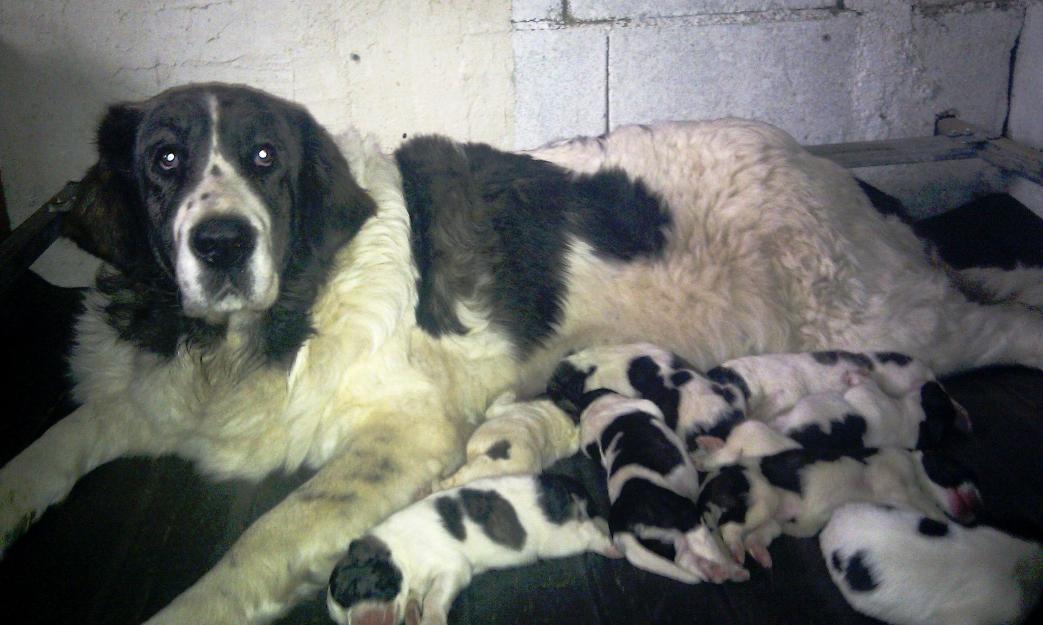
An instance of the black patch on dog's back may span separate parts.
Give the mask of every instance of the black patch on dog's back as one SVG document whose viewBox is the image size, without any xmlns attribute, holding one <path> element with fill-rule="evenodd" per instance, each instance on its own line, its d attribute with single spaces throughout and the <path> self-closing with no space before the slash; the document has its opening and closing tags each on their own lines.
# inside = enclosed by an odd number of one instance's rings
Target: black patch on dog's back
<svg viewBox="0 0 1043 625">
<path fill-rule="evenodd" d="M 547 385 L 547 395 L 557 406 L 577 420 L 579 415 L 583 410 L 580 399 L 584 392 L 586 381 L 597 368 L 593 366 L 585 371 L 580 369 L 567 360 L 562 360 L 556 367 Z"/>
<path fill-rule="evenodd" d="M 658 364 L 649 356 L 642 356 L 635 359 L 629 364 L 627 374 L 631 386 L 639 393 L 641 397 L 654 403 L 659 408 L 668 427 L 672 430 L 676 429 L 679 416 L 680 393 L 678 389 L 667 386 L 663 375 Z"/>
<path fill-rule="evenodd" d="M 586 241 L 600 254 L 621 261 L 661 253 L 669 220 L 656 198 L 639 182 L 633 182 L 620 172 L 609 171 L 576 176 L 553 164 L 522 155 L 500 151 L 483 144 L 457 144 L 443 137 L 416 138 L 400 146 L 395 155 L 400 169 L 412 226 L 412 248 L 419 270 L 417 315 L 420 326 L 433 336 L 467 331 L 454 310 L 460 302 L 473 302 L 490 312 L 491 321 L 511 338 L 520 355 L 525 355 L 551 333 L 560 316 L 564 284 L 564 261 L 570 234 Z"/>
<path fill-rule="evenodd" d="M 832 366 L 843 360 L 858 366 L 871 370 L 874 368 L 874 364 L 870 358 L 863 354 L 840 350 L 812 351 L 811 356 L 818 364 L 826 366 Z"/>
<path fill-rule="evenodd" d="M 616 500 L 611 504 L 608 521 L 610 531 L 613 535 L 623 531 L 633 531 L 637 525 L 674 529 L 686 533 L 698 524 L 695 504 L 689 499 L 644 479 L 630 479 L 624 484 Z"/>
<path fill-rule="evenodd" d="M 458 502 L 454 499 L 448 496 L 444 496 L 436 499 L 434 503 L 436 510 L 440 517 L 444 527 L 453 537 L 462 542 L 466 539 L 466 530 L 463 520 L 463 512 Z"/>
<path fill-rule="evenodd" d="M 351 542 L 346 556 L 340 560 L 330 575 L 329 584 L 329 594 L 341 607 L 348 608 L 361 601 L 369 600 L 382 602 L 393 600 L 401 590 L 402 576 L 401 572 L 391 559 L 391 553 L 384 542 L 373 536 L 366 536 Z"/>
<path fill-rule="evenodd" d="M 749 401 L 751 394 L 751 390 L 743 377 L 731 368 L 723 366 L 718 366 L 707 371 L 706 375 L 712 381 L 722 385 L 729 385 L 738 388 L 743 395 L 745 400 Z"/>
<path fill-rule="evenodd" d="M 537 500 L 544 517 L 553 524 L 559 525 L 576 518 L 579 512 L 576 508 L 577 500 L 585 502 L 589 500 L 589 495 L 581 483 L 569 477 L 558 474 L 541 473 L 536 477 L 539 490 Z"/>
<path fill-rule="evenodd" d="M 859 550 L 852 554 L 848 560 L 844 569 L 844 578 L 851 589 L 858 592 L 869 592 L 876 589 L 879 585 L 868 566 L 866 561 L 867 553 L 863 550 Z"/>
<path fill-rule="evenodd" d="M 916 530 L 922 535 L 930 537 L 945 537 L 949 532 L 949 528 L 946 523 L 926 517 L 921 517 Z"/>
<path fill-rule="evenodd" d="M 467 516 L 480 526 L 488 538 L 494 542 L 519 551 L 525 543 L 526 533 L 513 506 L 497 492 L 489 490 L 485 491 L 467 488 L 462 488 L 459 492 L 460 501 Z"/>
<path fill-rule="evenodd" d="M 901 353 L 884 351 L 885 352 L 874 352 L 873 357 L 882 364 L 893 364 L 902 367 L 906 366 L 913 361 L 910 356 Z"/>
<path fill-rule="evenodd" d="M 619 437 L 616 447 L 618 453 L 613 459 L 611 468 L 607 468 L 610 475 L 617 473 L 622 467 L 632 464 L 643 466 L 663 476 L 684 462 L 680 450 L 667 438 L 668 434 L 654 424 L 656 417 L 642 412 L 632 412 L 618 417 L 605 428 L 600 437 L 601 449 L 606 453 L 614 441 Z"/>
<path fill-rule="evenodd" d="M 867 431 L 867 423 L 864 417 L 856 414 L 845 414 L 842 420 L 831 420 L 829 432 L 824 431 L 820 424 L 810 424 L 798 430 L 787 432 L 787 435 L 803 447 L 811 449 L 855 449 L 864 447 L 864 437 Z"/>
<path fill-rule="evenodd" d="M 772 485 L 802 495 L 801 474 L 804 468 L 814 463 L 825 462 L 836 462 L 844 458 L 850 458 L 865 465 L 868 458 L 879 452 L 874 448 L 838 449 L 833 448 L 813 449 L 805 449 L 799 448 L 784 451 L 768 456 L 763 457 L 760 461 L 760 467 L 763 475 Z"/>
<path fill-rule="evenodd" d="M 507 440 L 500 440 L 495 443 L 486 450 L 486 454 L 489 458 L 498 460 L 499 459 L 510 459 L 511 442 Z"/>
</svg>

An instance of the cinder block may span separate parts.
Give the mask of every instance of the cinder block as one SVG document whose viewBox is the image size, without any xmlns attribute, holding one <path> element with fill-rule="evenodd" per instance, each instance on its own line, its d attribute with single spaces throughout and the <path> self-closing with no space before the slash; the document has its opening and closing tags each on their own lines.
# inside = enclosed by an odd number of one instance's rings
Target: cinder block
<svg viewBox="0 0 1043 625">
<path fill-rule="evenodd" d="M 606 31 L 600 28 L 586 27 L 552 30 L 517 31 L 514 36 L 516 102 L 515 107 L 515 146 L 521 149 L 536 147 L 552 140 L 582 134 L 597 135 L 605 131 Z"/>
<path fill-rule="evenodd" d="M 817 143 L 845 140 L 851 124 L 852 90 L 856 87 L 851 69 L 855 62 L 858 18 L 851 13 L 840 13 L 828 19 L 812 21 L 614 29 L 610 39 L 609 119 L 612 126 L 666 119 L 708 119 L 729 116 L 757 118 L 778 125 L 805 143 Z"/>
<path fill-rule="evenodd" d="M 953 109 L 966 121 L 979 125 L 994 133 L 1001 132 L 1007 111 L 1010 53 L 1021 27 L 1022 12 L 1014 9 L 1000 10 L 993 9 L 968 12 L 941 12 L 930 15 L 914 14 L 913 36 L 922 57 L 924 80 L 932 89 L 927 102 L 933 113 Z"/>
<path fill-rule="evenodd" d="M 563 0 L 513 0 L 511 4 L 512 12 L 512 21 L 517 22 L 542 20 L 555 21 L 560 21 L 563 16 L 563 10 L 564 4 Z"/>
<path fill-rule="evenodd" d="M 664 17 L 689 16 L 707 14 L 738 13 L 784 9 L 822 8 L 836 4 L 825 0 L 571 0 L 569 4 L 570 16 L 578 20 L 633 19 Z"/>
<path fill-rule="evenodd" d="M 1043 149 L 1043 4 L 1035 3 L 1027 8 L 1024 27 L 1020 37 L 1014 72 L 1009 121 L 1009 135 L 1015 140 L 1038 149 Z"/>
</svg>

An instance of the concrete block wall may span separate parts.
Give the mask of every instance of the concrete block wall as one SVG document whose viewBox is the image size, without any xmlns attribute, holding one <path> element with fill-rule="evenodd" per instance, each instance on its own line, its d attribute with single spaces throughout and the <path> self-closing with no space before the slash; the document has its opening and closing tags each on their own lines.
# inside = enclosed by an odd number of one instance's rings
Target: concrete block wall
<svg viewBox="0 0 1043 625">
<path fill-rule="evenodd" d="M 1024 22 L 1025 5 L 1017 2 L 958 2 L 951 0 L 665 0 L 516 0 L 513 9 L 516 84 L 515 143 L 523 149 L 578 132 L 600 132 L 618 125 L 668 118 L 702 119 L 732 115 L 761 118 L 782 127 L 807 144 L 930 134 L 936 114 L 951 109 L 998 133 L 1006 118 L 1010 55 Z M 565 54 L 532 54 L 567 46 Z"/>
</svg>

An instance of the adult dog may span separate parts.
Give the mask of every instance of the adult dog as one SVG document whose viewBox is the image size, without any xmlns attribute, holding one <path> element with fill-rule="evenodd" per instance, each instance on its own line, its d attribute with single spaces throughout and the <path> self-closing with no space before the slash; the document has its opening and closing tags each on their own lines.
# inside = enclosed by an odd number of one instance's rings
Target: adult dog
<svg viewBox="0 0 1043 625">
<path fill-rule="evenodd" d="M 1043 318 L 1018 304 L 983 306 L 967 301 L 924 256 L 921 245 L 904 225 L 878 215 L 847 172 L 802 150 L 789 136 L 769 126 L 737 120 L 621 128 L 603 137 L 565 142 L 524 156 L 434 137 L 411 140 L 390 157 L 352 133 L 335 142 L 302 108 L 249 88 L 212 84 L 173 89 L 144 102 L 111 107 L 98 129 L 99 162 L 86 175 L 83 194 L 67 222 L 69 236 L 107 262 L 79 320 L 72 364 L 80 406 L 0 471 L 0 528 L 6 544 L 38 514 L 65 496 L 79 476 L 118 455 L 178 453 L 214 476 L 257 478 L 278 469 L 320 468 L 316 475 L 248 529 L 218 564 L 150 623 L 258 623 L 270 621 L 325 579 L 347 544 L 461 462 L 466 437 L 492 397 L 512 387 L 523 396 L 540 392 L 556 361 L 570 350 L 597 344 L 646 341 L 668 346 L 700 368 L 747 354 L 830 348 L 892 350 L 915 355 L 939 372 L 999 361 L 1043 365 Z"/>
</svg>

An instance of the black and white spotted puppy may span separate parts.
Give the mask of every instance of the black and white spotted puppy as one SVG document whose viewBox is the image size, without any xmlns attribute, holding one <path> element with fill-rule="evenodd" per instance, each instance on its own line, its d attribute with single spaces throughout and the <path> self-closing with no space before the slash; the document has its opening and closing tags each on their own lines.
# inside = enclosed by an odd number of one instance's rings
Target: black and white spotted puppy
<svg viewBox="0 0 1043 625">
<path fill-rule="evenodd" d="M 705 532 L 718 532 L 734 557 L 741 563 L 747 551 L 766 568 L 772 563 L 766 547 L 781 533 L 802 537 L 812 536 L 822 528 L 837 507 L 852 502 L 872 502 L 911 508 L 933 519 L 952 518 L 962 523 L 971 522 L 980 506 L 980 499 L 971 471 L 935 451 L 912 451 L 890 448 L 841 451 L 797 448 L 759 458 L 747 458 L 736 464 L 723 466 L 707 479 L 697 501 L 697 507 Z"/>
<path fill-rule="evenodd" d="M 938 382 L 932 380 L 899 397 L 890 396 L 872 378 L 841 392 L 818 393 L 802 397 L 792 408 L 773 418 L 770 425 L 804 447 L 846 449 L 872 447 L 892 447 L 924 449 L 937 448 L 947 437 L 970 431 L 970 421 L 965 411 L 948 394 Z"/>
<path fill-rule="evenodd" d="M 917 389 L 936 376 L 921 362 L 905 355 L 892 352 L 861 353 L 834 350 L 802 353 L 780 353 L 745 357 L 727 361 L 707 372 L 707 376 L 713 381 L 731 388 L 746 401 L 745 409 L 747 417 L 766 421 L 794 407 L 801 398 L 812 394 L 842 392 L 867 380 L 872 380 L 890 397 L 901 397 Z"/>
<path fill-rule="evenodd" d="M 668 426 L 682 438 L 688 451 L 695 450 L 701 437 L 725 438 L 735 424 L 743 420 L 741 400 L 732 389 L 713 382 L 674 353 L 648 343 L 634 343 L 622 345 L 595 347 L 568 356 L 559 363 L 548 386 L 548 395 L 565 410 L 578 415 L 582 394 L 599 389 L 609 389 L 626 397 L 647 399 L 656 404 Z"/>
<path fill-rule="evenodd" d="M 926 517 L 914 511 L 866 504 L 852 504 L 840 507 L 820 534 L 819 542 L 832 578 L 850 604 L 858 611 L 896 625 L 995 625 L 1021 622 L 1037 602 L 1043 588 L 1043 549 L 1040 544 L 1017 538 L 986 526 L 966 527 Z"/>
<path fill-rule="evenodd" d="M 759 457 L 798 447 L 821 449 L 852 449 L 886 447 L 937 449 L 945 439 L 970 432 L 970 422 L 965 412 L 936 381 L 930 381 L 899 399 L 890 397 L 871 379 L 841 393 L 818 393 L 801 398 L 794 407 L 766 423 L 754 420 L 747 420 L 734 427 L 725 441 L 704 437 L 699 441 L 701 452 L 694 459 L 698 468 L 708 470 L 733 463 L 744 457 Z"/>
<path fill-rule="evenodd" d="M 581 401 L 580 446 L 587 455 L 601 462 L 606 472 L 610 507 L 608 523 L 614 543 L 633 565 L 644 570 L 688 583 L 710 580 L 719 583 L 727 580 L 744 581 L 750 574 L 730 558 L 717 537 L 703 533 L 694 541 L 699 520 L 693 500 L 698 493 L 698 475 L 681 440 L 667 425 L 660 410 L 650 400 L 629 398 L 609 390 L 603 389 L 587 393 Z"/>
<path fill-rule="evenodd" d="M 348 551 L 331 573 L 327 601 L 330 616 L 338 623 L 356 625 L 396 625 L 404 619 L 426 625 L 444 624 L 453 600 L 475 574 L 491 569 L 514 567 L 532 563 L 538 559 L 569 556 L 591 551 L 610 557 L 621 556 L 607 535 L 603 519 L 593 519 L 587 514 L 588 494 L 580 483 L 562 475 L 542 474 L 506 476 L 477 480 L 462 487 L 436 493 L 396 513 L 350 545 Z"/>
</svg>

